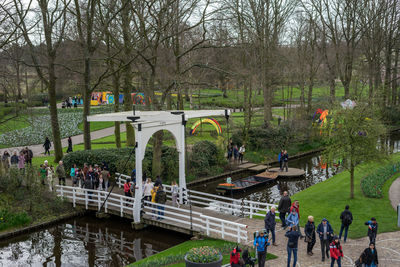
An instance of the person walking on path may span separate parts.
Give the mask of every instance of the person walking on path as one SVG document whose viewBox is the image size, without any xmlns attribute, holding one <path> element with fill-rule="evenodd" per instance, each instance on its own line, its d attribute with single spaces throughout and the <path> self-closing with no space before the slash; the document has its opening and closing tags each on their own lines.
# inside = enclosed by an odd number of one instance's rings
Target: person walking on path
<svg viewBox="0 0 400 267">
<path fill-rule="evenodd" d="M 281 151 L 278 155 L 278 160 L 280 168 L 280 171 L 283 171 L 283 150 L 281 150 Z"/>
<path fill-rule="evenodd" d="M 66 177 L 65 170 L 63 165 L 63 161 L 59 161 L 59 165 L 56 168 L 56 173 L 59 181 L 59 185 L 64 185 L 65 187 L 65 181 Z"/>
<path fill-rule="evenodd" d="M 298 215 L 294 209 L 293 209 L 288 216 L 286 220 L 286 226 L 288 226 L 292 228 L 293 226 L 297 226 L 299 223 L 299 219 Z"/>
<path fill-rule="evenodd" d="M 154 186 L 158 186 L 157 187 L 161 185 L 162 185 L 162 181 L 160 176 L 158 175 L 156 178 L 156 180 Z"/>
<path fill-rule="evenodd" d="M 16 151 L 15 151 L 13 155 L 10 160 L 11 162 L 11 167 L 16 168 L 18 167 L 19 158 Z"/>
<path fill-rule="evenodd" d="M 233 148 L 233 152 L 235 164 L 237 162 L 239 155 L 239 151 L 237 145 L 234 145 Z"/>
<path fill-rule="evenodd" d="M 53 182 L 54 184 L 54 169 L 52 165 L 46 168 L 47 175 L 47 179 L 49 187 L 49 190 L 52 191 L 53 191 L 54 186 Z M 42 183 L 44 184 L 44 179 L 42 179 Z"/>
<path fill-rule="evenodd" d="M 77 186 L 78 182 L 77 177 L 77 169 L 76 164 L 73 164 L 73 166 L 70 171 L 70 175 L 72 182 L 72 186 Z"/>
<path fill-rule="evenodd" d="M 156 203 L 162 205 L 157 205 L 158 209 L 158 216 L 157 220 L 162 220 L 164 215 L 164 206 L 167 200 L 167 196 L 164 190 L 162 185 L 160 185 L 156 193 L 155 200 Z"/>
<path fill-rule="evenodd" d="M 179 209 L 180 205 L 178 201 L 178 197 L 179 189 L 177 184 L 175 180 L 173 181 L 172 182 L 172 204 L 175 208 L 177 206 Z"/>
<path fill-rule="evenodd" d="M 71 135 L 68 139 L 68 147 L 66 153 L 74 152 L 73 151 L 72 144 L 72 140 Z"/>
<path fill-rule="evenodd" d="M 312 251 L 314 246 L 316 242 L 315 227 L 314 221 L 314 217 L 310 215 L 309 217 L 308 215 L 308 220 L 305 226 L 305 241 L 307 244 L 307 254 L 311 256 L 313 255 L 313 253 Z"/>
<path fill-rule="evenodd" d="M 10 166 L 9 157 L 10 159 L 10 153 L 9 155 L 8 151 L 4 151 L 2 158 L 2 163 L 5 170 L 7 170 Z"/>
<path fill-rule="evenodd" d="M 124 186 L 124 192 L 125 196 L 130 198 L 132 197 L 131 192 L 131 183 L 129 178 L 125 181 Z M 129 202 L 130 202 L 130 199 L 126 200 Z M 128 203 L 125 204 L 128 205 Z"/>
<path fill-rule="evenodd" d="M 43 146 L 45 149 L 44 155 L 45 153 L 45 156 L 47 152 L 49 156 L 50 154 L 50 150 L 49 152 L 51 145 L 51 143 L 48 137 L 46 137 L 45 141 L 43 145 Z"/>
<path fill-rule="evenodd" d="M 253 244 L 255 247 L 257 252 L 258 264 L 259 267 L 264 267 L 266 258 L 267 246 L 269 246 L 268 239 L 269 238 L 265 237 L 265 232 L 263 229 L 257 237 L 256 237 Z"/>
<path fill-rule="evenodd" d="M 243 143 L 242 145 L 239 149 L 239 163 L 243 163 L 244 156 L 246 149 L 245 151 L 245 146 Z"/>
<path fill-rule="evenodd" d="M 287 227 L 286 222 L 286 214 L 290 212 L 291 203 L 292 203 L 287 191 L 284 191 L 283 194 L 282 198 L 280 199 L 278 207 L 279 215 L 280 221 L 281 219 L 282 227 L 285 229 Z"/>
<path fill-rule="evenodd" d="M 335 263 L 336 260 L 338 267 L 341 267 L 341 257 L 342 259 L 344 255 L 343 254 L 342 247 L 338 236 L 334 236 L 333 241 L 330 245 L 331 264 L 330 266 L 333 267 Z"/>
<path fill-rule="evenodd" d="M 272 235 L 272 244 L 275 246 L 277 246 L 275 238 L 275 228 L 276 224 L 275 217 L 275 207 L 272 207 L 271 209 L 266 215 L 264 220 L 265 224 L 265 228 L 268 234 L 270 231 Z"/>
<path fill-rule="evenodd" d="M 47 176 L 47 168 L 49 167 L 44 166 L 46 165 L 41 164 L 39 170 L 39 174 L 42 186 L 43 185 L 45 185 L 45 182 L 44 182 Z"/>
<path fill-rule="evenodd" d="M 285 236 L 288 237 L 287 250 L 288 255 L 287 260 L 287 267 L 290 267 L 291 257 L 292 253 L 293 255 L 293 267 L 295 267 L 297 262 L 298 238 L 299 240 L 300 235 L 301 234 L 297 231 L 296 226 L 292 226 L 289 231 L 286 232 Z"/>
<path fill-rule="evenodd" d="M 25 174 L 25 156 L 23 152 L 21 151 L 19 156 L 18 159 L 18 167 L 19 171 L 23 174 Z"/>
<path fill-rule="evenodd" d="M 155 186 L 155 184 L 151 190 L 151 201 L 152 203 L 156 203 L 156 194 L 158 190 L 159 186 Z M 155 204 L 152 205 L 154 206 L 152 207 L 157 208 L 157 205 Z M 156 214 L 156 212 L 153 208 L 152 212 L 155 214 Z M 153 215 L 152 218 L 153 219 L 157 218 Z"/>
<path fill-rule="evenodd" d="M 296 200 L 292 203 L 292 206 L 290 208 L 290 212 L 294 211 L 293 210 L 297 213 L 298 217 L 298 223 L 300 219 L 299 206 L 299 202 L 300 201 Z M 300 234 L 300 238 L 303 238 L 303 236 L 300 230 L 300 228 L 299 224 L 295 225 L 297 226 L 297 230 L 298 230 Z"/>
<path fill-rule="evenodd" d="M 103 187 L 105 191 L 108 191 L 110 175 L 110 173 L 106 167 L 104 166 L 101 171 L 101 176 L 103 180 Z"/>
<path fill-rule="evenodd" d="M 30 165 L 31 166 L 32 166 L 32 162 L 33 154 L 32 150 L 27 147 L 25 147 L 24 151 L 25 159 L 25 163 Z"/>
<path fill-rule="evenodd" d="M 339 238 L 341 241 L 342 234 L 344 229 L 344 243 L 346 243 L 349 226 L 350 226 L 353 220 L 353 218 L 352 214 L 349 209 L 349 205 L 346 205 L 345 210 L 341 213 L 340 218 L 342 223 L 341 226 L 340 231 Z"/>
<path fill-rule="evenodd" d="M 361 262 L 365 264 L 365 267 L 377 267 L 378 265 L 378 254 L 375 247 L 375 244 L 371 242 L 368 248 L 365 249 L 361 256 Z"/>
<path fill-rule="evenodd" d="M 319 235 L 320 240 L 321 242 L 321 246 L 322 260 L 324 263 L 325 259 L 325 255 L 326 253 L 326 257 L 329 258 L 329 245 L 333 234 L 333 230 L 330 224 L 325 217 L 322 221 L 318 226 L 317 228 L 317 232 Z"/>
<path fill-rule="evenodd" d="M 288 166 L 289 156 L 286 150 L 284 150 L 283 159 L 283 165 L 282 172 L 286 167 L 286 172 L 288 172 Z"/>
<path fill-rule="evenodd" d="M 370 221 L 365 222 L 365 225 L 368 225 L 368 230 L 367 234 L 370 240 L 370 243 L 374 243 L 375 244 L 377 234 L 378 230 L 378 224 L 375 218 L 373 216 Z"/>
<path fill-rule="evenodd" d="M 152 199 L 152 195 L 151 191 L 152 191 L 154 186 L 152 182 L 151 183 L 151 178 L 147 178 L 147 180 L 145 184 L 144 183 L 144 188 L 143 192 L 144 198 L 146 201 L 151 201 Z"/>
</svg>

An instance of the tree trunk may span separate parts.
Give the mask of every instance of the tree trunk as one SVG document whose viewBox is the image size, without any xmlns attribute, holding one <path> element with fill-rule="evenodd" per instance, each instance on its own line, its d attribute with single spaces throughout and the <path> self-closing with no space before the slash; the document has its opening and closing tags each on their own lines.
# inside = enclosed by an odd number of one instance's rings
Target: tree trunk
<svg viewBox="0 0 400 267">
<path fill-rule="evenodd" d="M 397 101 L 398 97 L 399 97 L 397 92 L 398 88 L 397 89 L 398 83 L 398 70 L 399 54 L 400 48 L 398 48 L 395 53 L 394 64 L 392 79 L 392 106 L 394 106 L 397 104 L 398 100 Z"/>
<path fill-rule="evenodd" d="M 115 74 L 113 75 L 114 93 L 113 91 L 114 97 L 114 112 L 119 112 L 119 90 L 120 86 L 119 82 L 119 78 L 117 74 Z M 119 148 L 121 148 L 121 144 L 120 127 L 120 122 L 115 121 L 115 127 L 114 131 L 116 147 Z"/>
<path fill-rule="evenodd" d="M 354 176 L 355 168 L 353 163 L 352 160 L 351 161 L 350 166 L 351 164 L 350 171 L 350 199 L 354 199 Z"/>
<path fill-rule="evenodd" d="M 312 99 L 313 89 L 313 85 L 310 83 L 308 87 L 308 93 L 307 106 L 308 114 L 311 114 L 312 110 Z"/>
<path fill-rule="evenodd" d="M 162 160 L 161 162 L 162 149 L 163 135 L 164 135 L 163 131 L 157 131 L 153 136 L 153 152 L 152 169 L 152 173 L 153 177 L 155 177 L 159 175 L 161 175 L 162 169 Z"/>
<path fill-rule="evenodd" d="M 130 111 L 132 110 L 132 106 L 131 91 L 130 93 L 131 87 L 131 83 L 132 79 L 131 72 L 131 67 L 129 63 L 124 69 L 124 83 L 123 87 L 124 97 L 124 110 L 126 111 Z M 130 147 L 135 146 L 135 138 L 133 126 L 132 127 L 131 122 L 126 122 L 126 146 Z"/>
<path fill-rule="evenodd" d="M 250 127 L 250 115 L 251 111 L 250 108 L 249 91 L 247 85 L 247 83 L 245 83 L 243 88 L 244 94 L 244 106 L 243 104 L 244 110 L 244 126 L 243 139 L 243 143 L 247 143 L 248 139 L 248 135 Z"/>
<path fill-rule="evenodd" d="M 83 95 L 84 99 L 83 108 L 83 129 L 84 145 L 84 149 L 87 150 L 91 150 L 91 142 L 90 127 L 90 123 L 87 119 L 87 118 L 90 114 L 90 106 L 91 94 L 90 83 L 91 67 L 90 56 L 85 56 L 84 71 L 84 86 L 83 91 L 84 89 Z"/>
<path fill-rule="evenodd" d="M 49 76 L 48 92 L 49 98 L 50 112 L 52 131 L 53 137 L 53 141 L 55 156 L 55 163 L 62 159 L 63 155 L 62 147 L 61 142 L 61 138 L 57 112 L 56 91 L 56 80 L 54 60 L 53 58 L 49 58 L 49 70 L 48 68 Z"/>
</svg>

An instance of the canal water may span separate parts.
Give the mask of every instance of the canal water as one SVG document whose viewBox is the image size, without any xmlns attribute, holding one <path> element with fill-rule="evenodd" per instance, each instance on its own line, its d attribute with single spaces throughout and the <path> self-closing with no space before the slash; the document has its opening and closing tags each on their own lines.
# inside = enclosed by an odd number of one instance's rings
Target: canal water
<svg viewBox="0 0 400 267">
<path fill-rule="evenodd" d="M 231 197 L 238 199 L 244 198 L 246 199 L 263 202 L 272 203 L 278 202 L 283 191 L 288 191 L 290 196 L 320 182 L 324 181 L 341 171 L 340 167 L 330 166 L 325 163 L 321 153 L 315 153 L 315 154 L 292 160 L 289 161 L 289 167 L 298 168 L 305 171 L 305 176 L 294 178 L 280 178 L 273 182 L 247 191 L 242 193 L 236 193 Z M 400 130 L 391 134 L 384 142 L 388 149 L 388 153 L 393 153 L 400 152 Z M 205 184 L 194 187 L 190 189 L 216 194 L 216 188 L 218 184 L 224 181 L 224 177 L 222 179 Z M 246 172 L 239 175 L 234 175 L 233 180 L 239 179 L 245 177 L 256 174 L 253 172 Z"/>
<path fill-rule="evenodd" d="M 0 266 L 8 267 L 31 266 L 75 266 L 73 267 L 88 266 L 123 266 L 147 257 L 190 239 L 188 236 L 175 233 L 157 228 L 147 228 L 141 231 L 133 231 L 129 220 L 117 217 L 112 217 L 108 219 L 98 219 L 93 215 L 89 215 L 66 221 L 42 230 L 3 241 L 0 241 Z"/>
</svg>

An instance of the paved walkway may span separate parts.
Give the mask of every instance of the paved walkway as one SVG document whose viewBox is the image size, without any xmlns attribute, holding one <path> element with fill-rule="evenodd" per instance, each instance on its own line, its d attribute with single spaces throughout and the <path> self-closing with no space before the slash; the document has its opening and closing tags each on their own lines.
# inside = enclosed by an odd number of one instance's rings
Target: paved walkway
<svg viewBox="0 0 400 267">
<path fill-rule="evenodd" d="M 400 203 L 400 177 L 393 182 L 389 190 L 389 198 L 391 202 L 392 207 L 396 210 L 397 210 L 397 207 Z M 400 267 L 400 262 L 399 265 Z"/>
<path fill-rule="evenodd" d="M 96 131 L 91 132 L 91 140 L 99 139 L 105 137 L 109 136 L 114 134 L 114 127 L 111 127 L 107 128 Z M 32 145 L 28 147 L 32 150 L 32 151 L 35 157 L 38 156 L 43 156 L 44 151 L 43 144 L 38 144 L 40 145 Z M 79 134 L 81 135 L 71 136 L 73 145 L 82 144 L 83 144 L 83 134 Z M 14 151 L 19 151 L 23 149 L 25 147 L 10 147 L 12 148 L 8 148 L 0 149 L 0 154 L 2 155 L 4 151 L 8 150 L 11 156 Z M 65 148 L 68 146 L 68 138 L 61 139 L 62 143 L 62 147 Z M 125 124 L 121 124 L 121 132 L 125 132 L 126 130 Z M 54 149 L 54 145 L 52 142 L 52 146 L 50 150 L 51 151 L 55 150 Z"/>
<path fill-rule="evenodd" d="M 400 266 L 400 231 L 395 232 L 379 234 L 377 238 L 377 248 L 379 259 L 379 267 Z M 297 266 L 300 267 L 317 267 L 330 266 L 330 260 L 325 259 L 325 263 L 321 261 L 321 251 L 319 238 L 318 238 L 313 250 L 314 256 L 308 256 L 306 252 L 307 244 L 301 239 L 299 239 L 298 257 Z M 268 252 L 278 256 L 278 258 L 267 262 L 265 266 L 272 267 L 285 267 L 287 264 L 287 254 L 286 249 L 287 243 L 287 239 L 284 235 L 286 231 L 277 225 L 276 240 L 277 246 L 268 246 Z M 342 242 L 344 257 L 342 261 L 342 266 L 354 266 L 354 262 L 360 255 L 364 249 L 368 247 L 369 243 L 368 237 L 358 239 L 348 239 L 346 244 Z M 252 236 L 253 232 L 264 228 L 264 224 L 263 220 L 252 220 L 245 218 L 243 218 L 236 221 L 248 225 L 249 240 L 254 240 Z M 250 241 L 247 245 L 253 245 Z M 301 230 L 304 234 L 304 229 Z"/>
</svg>

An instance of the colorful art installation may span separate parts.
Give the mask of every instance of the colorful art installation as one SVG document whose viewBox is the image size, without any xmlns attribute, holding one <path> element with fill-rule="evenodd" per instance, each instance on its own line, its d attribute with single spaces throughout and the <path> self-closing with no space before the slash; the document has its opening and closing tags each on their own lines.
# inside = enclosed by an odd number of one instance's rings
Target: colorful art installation
<svg viewBox="0 0 400 267">
<path fill-rule="evenodd" d="M 94 106 L 105 104 L 114 104 L 116 100 L 114 96 L 111 92 L 105 91 L 103 92 L 93 92 L 91 96 L 91 105 Z M 136 104 L 145 105 L 146 99 L 144 93 L 131 93 L 132 104 Z M 118 100 L 120 104 L 123 104 L 124 100 L 124 94 L 119 94 L 119 98 Z M 150 101 L 151 103 L 151 98 Z"/>
<path fill-rule="evenodd" d="M 197 128 L 203 123 L 208 123 L 214 126 L 218 134 L 218 135 L 222 133 L 222 130 L 220 124 L 215 119 L 211 118 L 204 118 L 199 120 L 194 123 L 191 129 L 190 134 L 193 135 L 195 134 Z"/>
</svg>

